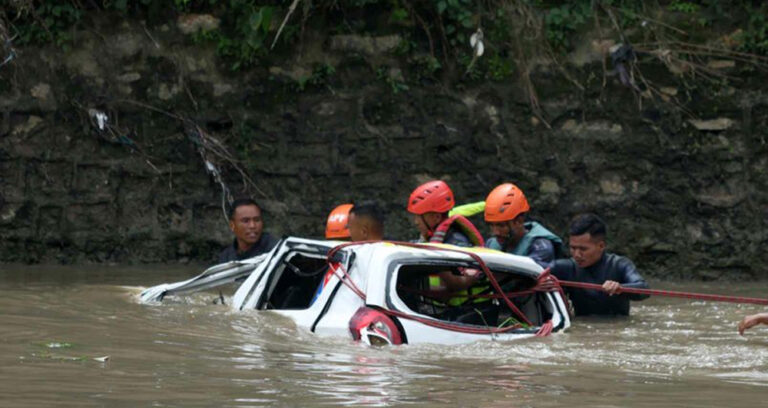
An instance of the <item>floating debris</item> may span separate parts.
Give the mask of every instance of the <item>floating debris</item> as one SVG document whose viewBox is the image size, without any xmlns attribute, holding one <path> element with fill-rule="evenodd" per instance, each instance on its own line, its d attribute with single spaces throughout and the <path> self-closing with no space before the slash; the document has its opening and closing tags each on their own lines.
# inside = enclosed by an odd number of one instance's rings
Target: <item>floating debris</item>
<svg viewBox="0 0 768 408">
<path fill-rule="evenodd" d="M 96 125 L 100 131 L 103 131 L 108 121 L 108 116 L 103 112 L 92 108 L 88 109 L 88 113 L 91 118 L 96 121 Z"/>
<path fill-rule="evenodd" d="M 81 362 L 86 360 L 87 358 L 83 356 L 75 357 L 77 356 L 70 356 L 56 355 L 51 353 L 44 352 L 40 353 L 31 353 L 32 357 L 56 361 L 77 361 Z"/>
<path fill-rule="evenodd" d="M 45 347 L 54 349 L 63 348 L 71 348 L 74 346 L 70 343 L 64 342 L 51 342 L 45 344 Z"/>
</svg>

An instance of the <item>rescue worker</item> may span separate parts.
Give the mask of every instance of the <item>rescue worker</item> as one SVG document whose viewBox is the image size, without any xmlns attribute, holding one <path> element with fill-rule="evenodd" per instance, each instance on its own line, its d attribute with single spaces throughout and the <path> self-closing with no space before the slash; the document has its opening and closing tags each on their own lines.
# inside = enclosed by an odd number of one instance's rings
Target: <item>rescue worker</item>
<svg viewBox="0 0 768 408">
<path fill-rule="evenodd" d="M 235 236 L 233 243 L 222 250 L 219 255 L 218 262 L 220 263 L 251 258 L 271 250 L 278 242 L 268 233 L 263 231 L 264 224 L 260 206 L 253 200 L 249 198 L 240 198 L 233 201 L 230 206 L 229 215 L 229 226 Z"/>
<path fill-rule="evenodd" d="M 435 180 L 423 184 L 416 188 L 410 195 L 407 207 L 407 211 L 413 215 L 413 221 L 420 234 L 419 242 L 427 242 L 444 243 L 464 247 L 483 246 L 484 241 L 480 233 L 468 219 L 461 215 L 448 216 L 448 212 L 454 207 L 455 203 L 453 192 L 443 180 Z"/>
<path fill-rule="evenodd" d="M 377 204 L 369 201 L 358 204 L 344 204 L 336 207 L 329 215 L 326 225 L 326 239 L 340 239 L 349 240 L 353 242 L 368 241 L 377 241 L 383 239 L 384 223 L 384 218 Z M 332 262 L 323 279 L 316 290 L 312 302 L 315 302 L 329 282 L 338 266 L 338 262 Z"/>
<path fill-rule="evenodd" d="M 569 247 L 572 258 L 557 260 L 551 266 L 552 275 L 562 280 L 602 284 L 602 291 L 573 288 L 565 288 L 574 306 L 576 316 L 591 315 L 630 315 L 630 300 L 640 301 L 646 299 L 649 295 L 629 294 L 622 294 L 622 288 L 648 288 L 648 285 L 639 273 L 631 260 L 622 256 L 606 252 L 606 224 L 595 214 L 583 214 L 574 218 L 569 229 Z"/>
<path fill-rule="evenodd" d="M 325 239 L 347 240 L 350 238 L 349 223 L 350 212 L 353 208 L 353 204 L 342 204 L 333 209 L 327 218 L 325 233 Z"/>
<path fill-rule="evenodd" d="M 325 238 L 331 240 L 350 240 L 350 213 L 354 206 L 353 204 L 341 204 L 334 208 L 329 214 L 327 218 L 325 232 Z M 329 269 L 324 276 L 323 280 L 319 284 L 312 299 L 311 304 L 315 302 L 329 282 L 334 273 L 334 270 L 338 267 L 336 262 L 329 264 Z"/>
<path fill-rule="evenodd" d="M 539 223 L 534 221 L 526 222 L 526 215 L 531 208 L 523 192 L 515 185 L 511 183 L 506 183 L 498 186 L 488 195 L 485 202 L 484 217 L 490 228 L 493 236 L 486 241 L 486 247 L 532 258 L 535 262 L 545 268 L 556 259 L 566 256 L 563 241 L 557 236 Z"/>
<path fill-rule="evenodd" d="M 740 335 L 744 335 L 744 331 L 754 326 L 759 324 L 763 324 L 768 325 L 768 313 L 759 313 L 757 314 L 751 315 L 744 317 L 742 321 L 738 324 L 738 330 Z"/>
<path fill-rule="evenodd" d="M 412 192 L 409 198 L 407 209 L 413 216 L 413 221 L 420 233 L 420 239 L 416 242 L 444 243 L 462 247 L 483 246 L 484 242 L 481 234 L 467 218 L 461 215 L 448 216 L 449 211 L 456 205 L 453 193 L 447 184 L 441 180 L 434 180 L 421 185 Z M 429 276 L 427 285 L 432 292 L 445 292 L 445 304 L 462 304 L 466 299 L 467 290 L 477 281 L 479 270 L 471 268 L 460 268 L 458 276 L 451 271 L 445 271 Z M 440 301 L 441 306 L 446 305 Z"/>
<path fill-rule="evenodd" d="M 350 210 L 349 215 L 348 229 L 350 238 L 352 242 L 369 241 L 379 241 L 384 239 L 384 230 L 385 218 L 379 206 L 374 201 L 365 201 L 360 203 L 356 203 Z"/>
</svg>

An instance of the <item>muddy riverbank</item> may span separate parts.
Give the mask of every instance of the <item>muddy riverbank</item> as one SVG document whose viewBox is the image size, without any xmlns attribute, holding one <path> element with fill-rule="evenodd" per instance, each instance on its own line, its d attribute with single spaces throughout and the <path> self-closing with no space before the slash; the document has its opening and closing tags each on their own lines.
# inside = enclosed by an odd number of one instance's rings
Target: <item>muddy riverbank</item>
<svg viewBox="0 0 768 408">
<path fill-rule="evenodd" d="M 309 24 L 299 46 L 279 48 L 251 67 L 233 73 L 209 43 L 197 41 L 177 20 L 149 24 L 105 12 L 72 29 L 75 40 L 63 49 L 53 45 L 17 46 L 17 58 L 0 70 L 0 262 L 45 263 L 97 263 L 208 262 L 230 238 L 221 207 L 225 186 L 230 195 L 252 194 L 266 209 L 266 229 L 277 235 L 321 236 L 326 214 L 339 203 L 374 198 L 382 203 L 388 215 L 387 236 L 412 240 L 414 233 L 405 212 L 405 201 L 412 188 L 428 178 L 443 178 L 451 184 L 460 202 L 480 200 L 499 182 L 513 181 L 523 188 L 532 204 L 532 215 L 563 236 L 571 216 L 585 210 L 600 213 L 609 222 L 611 249 L 634 259 L 647 275 L 662 278 L 742 280 L 768 277 L 768 224 L 768 152 L 765 141 L 768 118 L 768 91 L 761 72 L 745 62 L 707 58 L 716 71 L 739 79 L 731 81 L 694 81 L 647 55 L 638 68 L 661 92 L 642 95 L 623 85 L 610 66 L 601 41 L 616 42 L 609 34 L 583 33 L 583 44 L 562 57 L 563 67 L 542 62 L 530 67 L 538 109 L 533 109 L 528 89 L 513 74 L 503 80 L 423 78 L 412 56 L 391 45 L 408 38 L 366 32 L 341 35 L 332 28 Z"/>
</svg>

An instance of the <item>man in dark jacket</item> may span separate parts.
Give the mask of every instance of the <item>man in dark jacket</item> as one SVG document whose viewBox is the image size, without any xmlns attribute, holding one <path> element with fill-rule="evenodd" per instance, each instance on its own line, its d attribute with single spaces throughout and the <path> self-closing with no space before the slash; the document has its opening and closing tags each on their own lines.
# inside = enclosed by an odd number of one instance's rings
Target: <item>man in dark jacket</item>
<svg viewBox="0 0 768 408">
<path fill-rule="evenodd" d="M 235 236 L 233 243 L 225 248 L 220 252 L 218 261 L 220 263 L 251 258 L 269 251 L 275 246 L 277 242 L 269 233 L 263 232 L 264 227 L 261 209 L 255 201 L 249 198 L 241 198 L 233 201 L 230 207 L 229 217 L 230 221 L 229 226 Z"/>
<path fill-rule="evenodd" d="M 630 300 L 644 300 L 648 295 L 623 294 L 621 288 L 648 288 L 648 285 L 628 258 L 614 254 L 605 251 L 606 225 L 600 218 L 593 214 L 584 214 L 575 217 L 570 226 L 569 236 L 569 244 L 571 259 L 556 260 L 552 265 L 552 274 L 562 280 L 602 284 L 602 291 L 575 288 L 567 290 L 577 316 L 590 315 L 629 315 L 630 307 Z"/>
</svg>

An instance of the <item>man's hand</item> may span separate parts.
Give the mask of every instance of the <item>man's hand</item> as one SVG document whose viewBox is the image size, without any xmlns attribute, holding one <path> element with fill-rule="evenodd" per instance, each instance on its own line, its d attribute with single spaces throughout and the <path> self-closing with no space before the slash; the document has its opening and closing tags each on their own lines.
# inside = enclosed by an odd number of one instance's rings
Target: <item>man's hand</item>
<svg viewBox="0 0 768 408">
<path fill-rule="evenodd" d="M 463 276 L 473 278 L 478 278 L 480 275 L 482 271 L 478 269 L 474 268 L 470 268 L 460 267 L 458 268 L 457 268 L 460 275 Z"/>
<path fill-rule="evenodd" d="M 471 272 L 464 272 L 470 269 L 468 268 L 460 268 L 442 272 L 437 275 L 441 278 L 445 285 L 445 289 L 450 292 L 453 292 L 467 289 L 473 285 L 478 279 L 478 275 L 470 276 Z"/>
<path fill-rule="evenodd" d="M 609 280 L 606 280 L 602 286 L 603 291 L 607 293 L 609 296 L 613 296 L 621 293 L 621 286 L 618 282 Z"/>
<path fill-rule="evenodd" d="M 548 292 L 553 291 L 557 289 L 557 285 L 555 280 L 552 276 L 548 276 L 539 281 L 537 285 L 534 289 L 538 291 Z"/>
<path fill-rule="evenodd" d="M 758 324 L 768 324 L 768 313 L 763 313 L 757 314 L 747 316 L 742 319 L 738 326 L 738 330 L 740 335 L 744 335 L 744 331 Z"/>
</svg>

